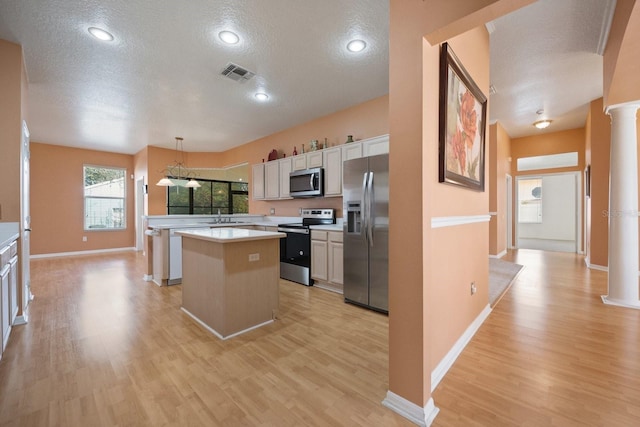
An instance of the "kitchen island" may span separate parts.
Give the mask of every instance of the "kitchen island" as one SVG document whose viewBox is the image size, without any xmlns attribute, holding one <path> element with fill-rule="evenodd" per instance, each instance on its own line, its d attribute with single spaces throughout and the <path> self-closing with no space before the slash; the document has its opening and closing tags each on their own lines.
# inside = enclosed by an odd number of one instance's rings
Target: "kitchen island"
<svg viewBox="0 0 640 427">
<path fill-rule="evenodd" d="M 182 238 L 182 310 L 221 339 L 226 339 L 271 322 L 276 316 L 279 300 L 279 290 L 278 286 L 280 273 L 279 239 L 287 236 L 283 233 L 231 228 L 221 228 L 205 229 L 197 229 L 176 231 Z"/>
</svg>

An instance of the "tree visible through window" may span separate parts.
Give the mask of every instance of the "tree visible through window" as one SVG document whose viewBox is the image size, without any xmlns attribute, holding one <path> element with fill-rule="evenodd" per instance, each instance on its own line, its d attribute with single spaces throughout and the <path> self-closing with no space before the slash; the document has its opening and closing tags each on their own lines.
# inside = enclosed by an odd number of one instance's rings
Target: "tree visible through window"
<svg viewBox="0 0 640 427">
<path fill-rule="evenodd" d="M 123 229 L 126 227 L 125 218 L 125 189 L 126 183 L 125 179 L 126 169 L 94 166 L 84 166 L 84 229 L 89 230 L 112 229 Z"/>
<path fill-rule="evenodd" d="M 219 181 L 199 179 L 197 180 L 201 187 L 199 188 L 187 188 L 183 186 L 189 181 L 174 179 L 171 180 L 178 185 L 171 187 L 167 187 L 168 197 L 167 214 L 182 214 L 213 215 L 217 214 L 219 209 L 220 214 L 248 213 L 248 184 L 245 182 L 235 182 Z"/>
</svg>

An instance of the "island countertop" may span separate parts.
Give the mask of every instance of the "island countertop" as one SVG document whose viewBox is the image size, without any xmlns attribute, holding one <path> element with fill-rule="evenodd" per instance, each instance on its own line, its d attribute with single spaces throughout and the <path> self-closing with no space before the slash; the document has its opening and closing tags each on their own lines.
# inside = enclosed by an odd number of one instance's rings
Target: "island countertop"
<svg viewBox="0 0 640 427">
<path fill-rule="evenodd" d="M 220 243 L 229 243 L 243 241 L 271 239 L 277 239 L 286 237 L 286 233 L 253 230 L 234 228 L 225 228 L 187 229 L 176 231 L 176 234 L 186 237 Z"/>
</svg>

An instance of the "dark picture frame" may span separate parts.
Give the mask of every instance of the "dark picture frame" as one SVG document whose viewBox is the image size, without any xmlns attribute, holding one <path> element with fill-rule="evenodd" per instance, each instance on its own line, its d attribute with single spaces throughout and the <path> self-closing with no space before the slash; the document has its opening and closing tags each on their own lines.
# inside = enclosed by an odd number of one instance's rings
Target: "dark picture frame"
<svg viewBox="0 0 640 427">
<path fill-rule="evenodd" d="M 485 145 L 487 98 L 478 87 L 447 43 L 442 43 L 440 57 L 439 132 L 439 182 L 448 183 L 483 192 L 485 184 Z"/>
</svg>

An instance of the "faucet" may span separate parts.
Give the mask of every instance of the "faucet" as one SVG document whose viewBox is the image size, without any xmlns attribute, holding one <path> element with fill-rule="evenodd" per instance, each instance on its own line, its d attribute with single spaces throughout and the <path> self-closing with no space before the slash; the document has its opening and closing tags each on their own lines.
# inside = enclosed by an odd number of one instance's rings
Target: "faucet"
<svg viewBox="0 0 640 427">
<path fill-rule="evenodd" d="M 221 223 L 222 221 L 221 216 L 221 212 L 219 207 L 217 211 L 218 216 L 217 223 Z"/>
</svg>

